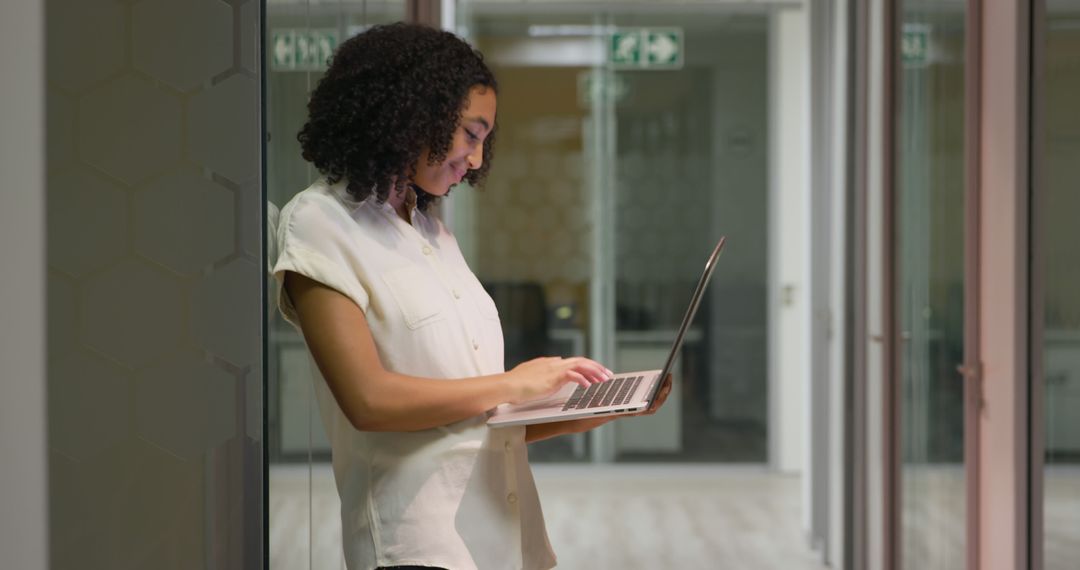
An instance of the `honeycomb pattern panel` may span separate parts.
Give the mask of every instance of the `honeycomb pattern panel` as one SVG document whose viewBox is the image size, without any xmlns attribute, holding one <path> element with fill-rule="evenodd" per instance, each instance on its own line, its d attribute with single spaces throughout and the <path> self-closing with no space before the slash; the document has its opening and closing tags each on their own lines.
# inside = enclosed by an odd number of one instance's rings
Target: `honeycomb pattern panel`
<svg viewBox="0 0 1080 570">
<path fill-rule="evenodd" d="M 535 153 L 530 162 L 530 169 L 533 173 L 533 177 L 540 179 L 551 179 L 559 170 L 561 161 L 561 157 L 558 152 L 549 150 L 542 150 Z"/>
<path fill-rule="evenodd" d="M 135 416 L 139 436 L 182 458 L 195 459 L 234 436 L 236 431 L 236 381 L 231 374 L 204 361 L 201 354 L 184 353 L 141 370 L 136 376 Z"/>
<path fill-rule="evenodd" d="M 154 181 L 137 195 L 135 203 L 135 229 L 136 251 L 182 274 L 192 274 L 233 252 L 235 237 L 234 193 L 190 170 L 183 170 Z"/>
<path fill-rule="evenodd" d="M 77 345 L 76 322 L 77 306 L 77 286 L 73 281 L 54 272 L 50 272 L 47 278 L 47 340 L 50 358 L 67 355 L 73 351 Z"/>
<path fill-rule="evenodd" d="M 711 199 L 707 165 L 703 164 L 702 151 L 681 152 L 677 149 L 630 148 L 622 153 L 616 165 L 617 192 L 616 197 L 616 265 L 619 280 L 633 283 L 640 283 L 675 280 L 693 280 L 700 273 L 709 238 Z M 644 130 L 662 130 L 645 124 Z M 643 168 L 642 164 L 650 164 L 651 168 Z"/>
<path fill-rule="evenodd" d="M 177 97 L 143 79 L 128 74 L 107 83 L 85 95 L 79 105 L 79 153 L 84 160 L 118 179 L 130 184 L 137 184 L 179 162 L 181 150 L 181 103 Z"/>
<path fill-rule="evenodd" d="M 50 464 L 50 477 L 57 488 L 63 490 L 62 498 L 50 502 L 51 519 L 62 522 L 51 525 L 51 568 L 85 568 L 179 570 L 206 567 L 204 541 L 208 531 L 203 515 L 208 504 L 203 491 L 205 476 L 201 463 L 184 461 L 151 443 L 130 437 L 122 445 L 78 463 Z"/>
<path fill-rule="evenodd" d="M 90 526 L 87 522 L 93 519 L 94 512 L 104 512 L 109 493 L 103 492 L 104 486 L 93 490 L 87 486 L 93 483 L 87 466 L 92 459 L 85 461 L 77 461 L 58 452 L 52 445 L 48 457 L 49 481 L 51 497 L 48 503 L 49 521 L 71 521 L 71 525 L 50 523 L 50 563 L 52 568 L 72 568 L 77 563 L 85 563 L 86 552 L 93 544 L 93 539 L 88 537 Z M 105 453 L 93 456 L 99 458 L 109 454 Z"/>
<path fill-rule="evenodd" d="M 50 422 L 50 448 L 74 460 L 84 460 L 99 454 L 123 441 L 131 431 L 130 416 L 131 379 L 123 368 L 99 356 L 84 350 L 77 350 L 61 358 L 50 359 L 50 384 L 47 395 L 49 414 L 64 418 L 78 418 L 78 421 Z"/>
<path fill-rule="evenodd" d="M 63 89 L 74 92 L 83 90 L 121 71 L 124 67 L 127 50 L 126 33 L 126 16 L 124 7 L 113 0 L 83 0 L 75 2 L 52 1 L 45 3 L 46 15 L 46 27 L 50 38 L 62 38 L 62 41 L 49 41 L 46 51 L 46 65 L 48 82 Z"/>
<path fill-rule="evenodd" d="M 242 183 L 256 177 L 259 169 L 260 146 L 252 142 L 252 134 L 259 132 L 258 112 L 259 88 L 258 82 L 253 78 L 241 75 L 233 75 L 208 90 L 201 91 L 193 97 L 189 105 L 188 131 L 189 135 L 188 150 L 192 157 L 212 170 L 235 182 Z M 226 124 L 231 125 L 227 130 L 221 127 Z"/>
<path fill-rule="evenodd" d="M 74 164 L 76 155 L 74 131 L 75 127 L 75 105 L 73 99 L 54 89 L 47 92 L 46 140 L 48 163 L 49 167 L 55 169 L 69 168 Z"/>
<path fill-rule="evenodd" d="M 142 262 L 129 259 L 90 279 L 83 285 L 79 299 L 81 311 L 80 325 L 82 341 L 87 345 L 132 368 L 138 368 L 148 365 L 177 350 L 185 336 L 185 289 L 177 279 L 164 271 Z"/>
<path fill-rule="evenodd" d="M 260 181 L 256 178 L 238 187 L 236 193 L 239 197 L 240 210 L 237 217 L 237 222 L 241 228 L 239 234 L 240 240 L 239 246 L 241 252 L 253 258 L 258 258 L 263 250 L 261 227 L 263 220 L 263 205 Z M 274 215 L 272 211 L 275 207 L 269 203 L 265 203 L 268 219 Z"/>
<path fill-rule="evenodd" d="M 212 273 L 195 287 L 192 303 L 193 331 L 197 339 L 206 350 L 238 366 L 247 366 L 259 359 L 261 344 L 257 335 L 251 334 L 252 323 L 259 323 L 261 311 L 260 287 L 262 278 L 257 263 L 246 259 L 236 259 Z"/>
<path fill-rule="evenodd" d="M 477 235 L 500 235 L 500 240 L 483 240 L 478 245 L 478 273 L 486 280 L 586 283 L 591 277 L 591 228 L 586 187 L 581 175 L 582 161 L 581 150 L 555 147 L 528 152 L 509 150 L 496 158 L 487 187 L 477 199 Z M 557 116 L 534 119 L 535 124 L 553 121 L 561 124 L 567 122 Z M 545 131 L 546 127 L 525 125 L 517 127 L 530 131 Z M 509 131 L 508 139 L 515 135 Z"/>
<path fill-rule="evenodd" d="M 527 177 L 529 166 L 529 158 L 527 153 L 514 149 L 509 149 L 501 152 L 497 157 L 497 163 L 498 172 L 510 179 Z"/>
<path fill-rule="evenodd" d="M 226 281 L 214 295 L 259 303 L 259 282 L 229 280 L 231 261 L 246 255 L 242 242 L 258 253 L 260 220 L 241 212 L 240 197 L 258 205 L 260 130 L 258 47 L 262 3 L 249 0 L 51 0 L 46 3 L 48 286 L 50 481 L 50 558 L 55 568 L 227 568 L 262 564 L 257 554 L 248 559 L 244 536 L 257 536 L 262 514 L 257 495 L 262 475 L 257 461 L 262 418 L 261 371 L 256 363 L 237 368 L 205 353 L 194 330 L 193 290 L 207 283 Z M 259 313 L 239 315 L 231 304 L 220 304 L 218 312 L 199 321 L 204 330 L 223 326 L 252 345 L 248 361 L 257 361 L 261 342 Z M 244 75 L 244 93 L 225 77 Z M 229 163 L 243 156 L 242 166 Z"/>
<path fill-rule="evenodd" d="M 128 194 L 123 188 L 84 168 L 50 172 L 48 176 L 47 209 L 47 223 L 49 227 L 62 228 L 64 233 L 63 239 L 47 239 L 48 261 L 51 266 L 71 275 L 82 276 L 94 270 L 107 266 L 126 253 L 128 246 Z"/>
<path fill-rule="evenodd" d="M 259 51 L 260 25 L 258 13 L 259 5 L 257 1 L 248 0 L 242 4 L 240 11 L 240 20 L 244 23 L 241 28 L 240 64 L 242 68 L 256 74 L 259 70 Z"/>
<path fill-rule="evenodd" d="M 263 386 L 262 381 L 263 375 L 261 363 L 261 359 L 257 359 L 240 380 L 243 384 L 246 401 L 245 407 L 249 410 L 261 410 L 263 406 Z M 248 412 L 246 416 L 245 435 L 253 441 L 261 441 L 264 436 L 262 414 Z"/>
<path fill-rule="evenodd" d="M 133 61 L 135 68 L 181 91 L 187 91 L 230 68 L 233 56 L 232 23 L 232 8 L 219 0 L 188 0 L 182 3 L 171 0 L 143 0 L 132 8 L 133 32 Z"/>
</svg>

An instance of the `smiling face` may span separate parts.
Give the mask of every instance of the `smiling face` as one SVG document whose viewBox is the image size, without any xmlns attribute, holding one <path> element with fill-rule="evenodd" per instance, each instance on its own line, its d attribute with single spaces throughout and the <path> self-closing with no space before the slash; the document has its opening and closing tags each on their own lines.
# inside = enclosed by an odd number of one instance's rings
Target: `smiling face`
<svg viewBox="0 0 1080 570">
<path fill-rule="evenodd" d="M 486 87 L 478 86 L 471 89 L 466 99 L 459 126 L 454 134 L 451 146 L 444 161 L 436 164 L 429 164 L 429 151 L 425 148 L 416 166 L 416 172 L 413 182 L 427 193 L 436 196 L 443 196 L 471 170 L 479 168 L 483 162 L 483 144 L 495 124 L 496 106 L 496 96 L 494 90 Z"/>
</svg>

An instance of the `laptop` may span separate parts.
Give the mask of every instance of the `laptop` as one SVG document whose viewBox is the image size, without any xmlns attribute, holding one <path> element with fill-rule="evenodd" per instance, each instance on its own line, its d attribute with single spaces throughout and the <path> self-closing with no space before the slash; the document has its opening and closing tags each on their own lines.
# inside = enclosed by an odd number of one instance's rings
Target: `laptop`
<svg viewBox="0 0 1080 570">
<path fill-rule="evenodd" d="M 495 427 L 523 425 L 570 420 L 599 415 L 625 415 L 644 411 L 651 405 L 662 384 L 662 380 L 670 372 L 679 353 L 684 337 L 694 317 L 725 242 L 725 237 L 721 237 L 708 259 L 701 277 L 694 291 L 668 357 L 662 369 L 623 373 L 617 374 L 606 382 L 596 383 L 586 388 L 574 382 L 569 382 L 551 396 L 518 404 L 504 404 L 497 407 L 487 421 L 488 425 Z"/>
</svg>

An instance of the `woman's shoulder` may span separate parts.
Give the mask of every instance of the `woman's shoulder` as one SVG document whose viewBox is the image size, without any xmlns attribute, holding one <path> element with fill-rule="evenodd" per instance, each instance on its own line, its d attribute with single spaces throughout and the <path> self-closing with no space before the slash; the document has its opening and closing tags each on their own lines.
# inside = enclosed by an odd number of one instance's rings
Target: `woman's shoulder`
<svg viewBox="0 0 1080 570">
<path fill-rule="evenodd" d="M 349 231 L 349 226 L 355 225 L 350 207 L 337 197 L 332 185 L 328 184 L 324 179 L 320 179 L 307 188 L 296 194 L 282 207 L 279 217 L 276 234 L 277 240 L 283 250 L 287 242 L 321 242 L 330 235 Z"/>
<path fill-rule="evenodd" d="M 324 179 L 320 179 L 307 188 L 293 196 L 281 211 L 281 227 L 293 228 L 310 226 L 353 227 L 369 208 L 366 201 L 357 201 L 346 190 L 345 182 L 330 184 Z"/>
<path fill-rule="evenodd" d="M 341 212 L 346 212 L 348 209 L 335 191 L 335 187 L 341 184 L 329 184 L 325 178 L 320 178 L 305 189 L 294 195 L 281 210 L 282 219 L 302 214 L 317 214 L 321 213 L 325 215 Z"/>
</svg>

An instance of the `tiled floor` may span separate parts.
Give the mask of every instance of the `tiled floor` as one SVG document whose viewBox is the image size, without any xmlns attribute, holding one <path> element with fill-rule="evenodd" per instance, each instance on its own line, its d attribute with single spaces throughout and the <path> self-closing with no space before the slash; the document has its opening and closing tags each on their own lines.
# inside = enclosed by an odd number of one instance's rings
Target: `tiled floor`
<svg viewBox="0 0 1080 570">
<path fill-rule="evenodd" d="M 818 570 L 825 568 L 808 546 L 801 530 L 799 478 L 772 473 L 760 467 L 585 465 L 561 466 L 541 465 L 534 468 L 542 499 L 550 537 L 563 570 L 631 570 L 728 568 L 751 569 Z M 307 466 L 271 467 L 270 484 L 271 570 L 297 570 L 309 568 L 342 568 L 337 495 L 327 466 L 314 467 L 309 481 Z M 307 499 L 309 488 L 311 494 L 310 515 Z"/>
<path fill-rule="evenodd" d="M 800 479 L 754 467 L 728 467 L 697 465 L 538 465 L 534 469 L 552 542 L 563 570 L 747 569 L 823 570 L 818 555 L 810 550 L 801 530 Z M 328 466 L 317 465 L 309 472 L 307 465 L 273 466 L 270 473 L 271 570 L 341 569 L 339 503 Z M 956 466 L 922 466 L 905 466 L 903 510 L 903 568 L 963 568 L 964 508 L 963 471 Z M 1080 467 L 1056 466 L 1046 469 L 1044 566 L 1046 570 L 1075 570 L 1080 553 Z"/>
<path fill-rule="evenodd" d="M 909 465 L 903 470 L 903 514 L 902 565 L 904 569 L 964 568 L 965 504 L 965 485 L 963 469 L 959 466 Z M 1080 467 L 1073 465 L 1054 465 L 1046 468 L 1044 480 L 1044 515 L 1043 570 L 1076 570 L 1080 565 L 1077 561 L 1080 557 Z"/>
</svg>

